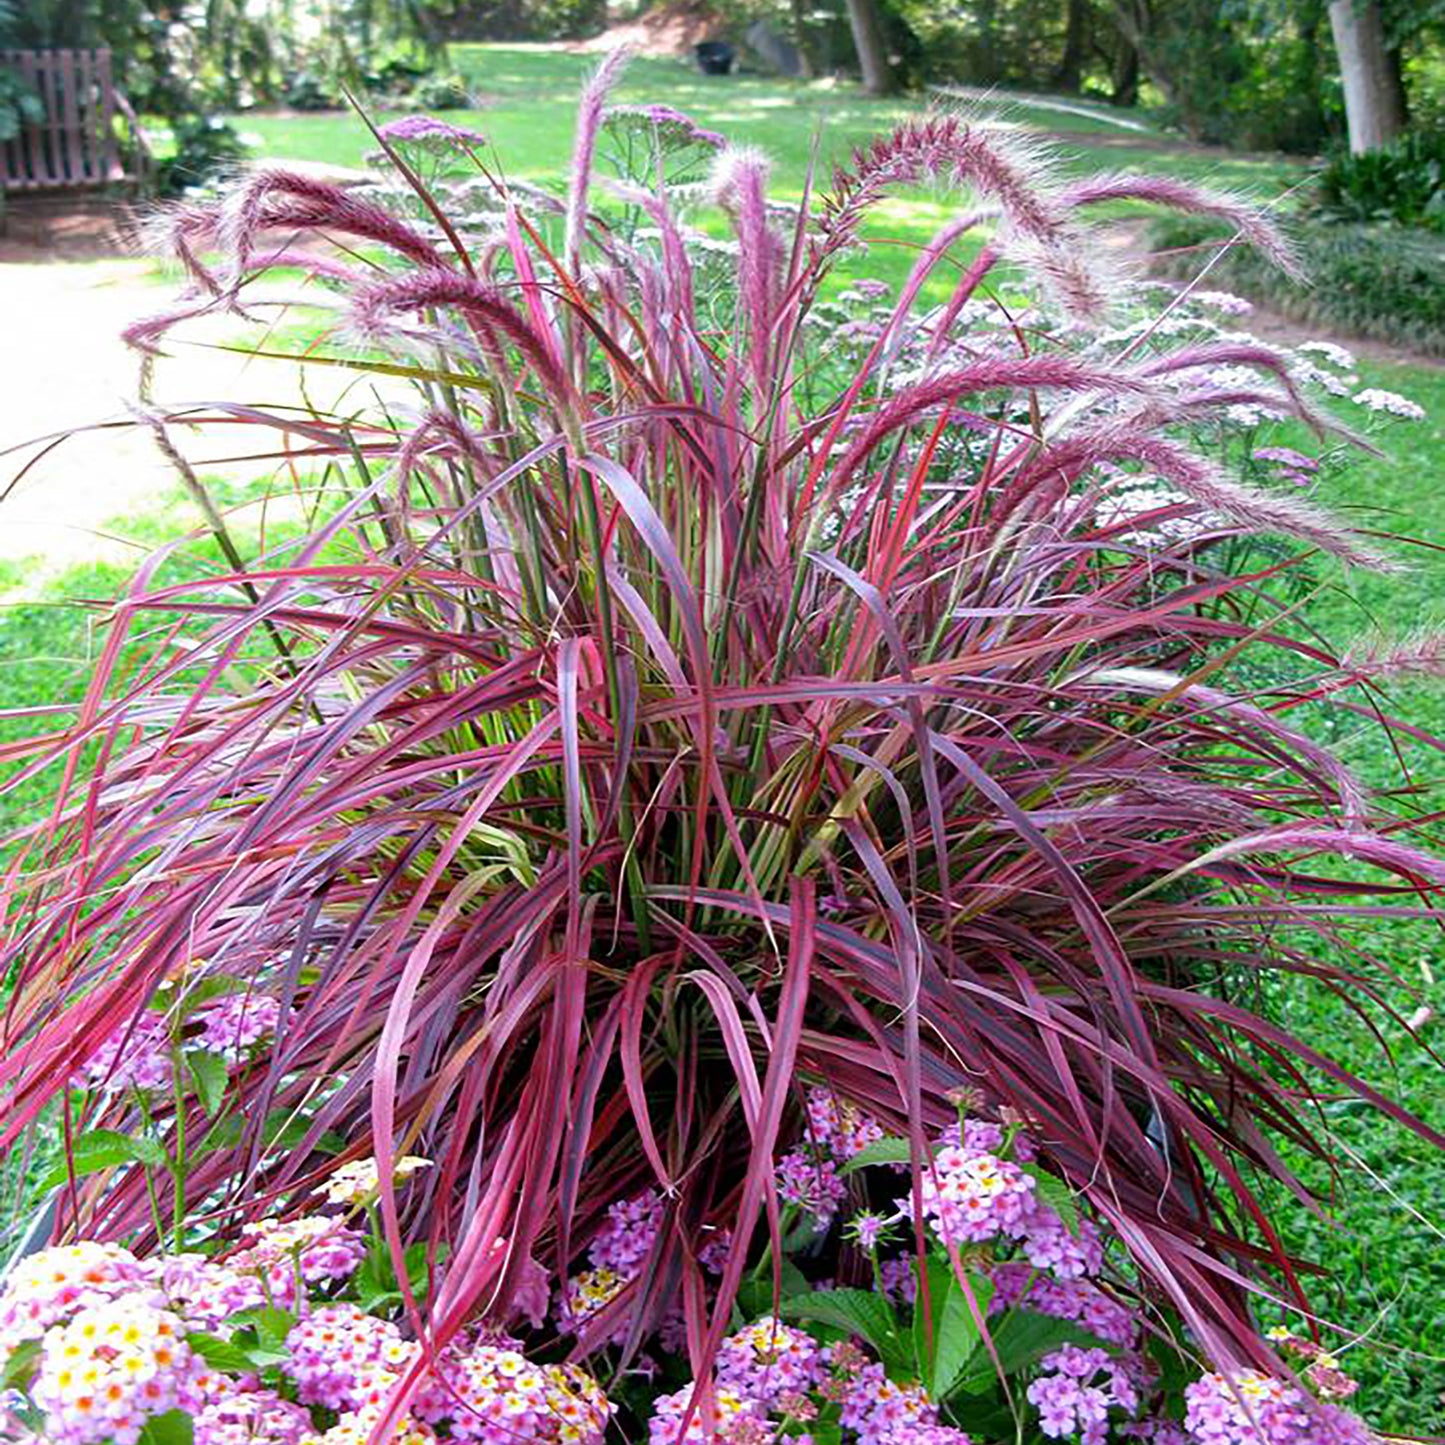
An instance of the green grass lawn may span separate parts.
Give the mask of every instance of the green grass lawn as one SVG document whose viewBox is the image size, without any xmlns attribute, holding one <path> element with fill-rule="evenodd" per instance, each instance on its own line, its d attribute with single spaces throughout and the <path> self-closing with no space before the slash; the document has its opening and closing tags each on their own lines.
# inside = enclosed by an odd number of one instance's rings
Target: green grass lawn
<svg viewBox="0 0 1445 1445">
<path fill-rule="evenodd" d="M 706 77 L 684 60 L 635 58 L 614 97 L 620 102 L 663 101 L 686 111 L 705 126 L 767 153 L 774 166 L 774 192 L 785 199 L 801 196 L 811 162 L 824 179 L 860 145 L 928 106 L 920 100 L 871 98 L 850 82 L 790 82 L 746 76 Z M 538 183 L 561 185 L 565 179 L 578 91 L 596 58 L 561 51 L 518 45 L 453 45 L 453 59 L 483 103 L 481 110 L 448 112 L 448 119 L 486 134 L 502 172 Z M 1304 173 L 1301 165 L 1277 157 L 1254 158 L 1180 148 L 1167 138 L 1142 137 L 1108 128 L 1097 120 L 1002 100 L 961 108 L 984 119 L 1029 133 L 1063 132 L 1055 146 L 1064 171 L 1081 175 L 1124 167 L 1238 189 L 1269 201 L 1296 184 Z M 257 137 L 261 155 L 360 168 L 376 145 L 350 112 L 233 116 L 243 133 Z M 924 243 L 954 214 L 945 194 L 936 190 L 899 195 L 868 227 L 872 250 L 865 261 L 849 257 L 840 275 L 865 273 L 895 282 L 906 276 L 915 246 Z"/>
<path fill-rule="evenodd" d="M 706 77 L 684 60 L 635 58 L 615 95 L 620 102 L 660 101 L 676 106 L 738 143 L 759 146 L 773 159 L 780 194 L 798 194 L 816 145 L 823 175 L 857 145 L 927 106 L 919 100 L 871 98 L 850 82 L 788 82 L 751 76 Z M 480 110 L 447 113 L 449 118 L 486 133 L 506 170 L 535 181 L 560 181 L 565 175 L 578 89 L 595 58 L 529 46 L 454 45 L 450 53 L 483 104 Z M 1298 180 L 1300 165 L 1278 157 L 1256 158 L 1181 149 L 1169 140 L 1120 132 L 1095 119 L 1002 100 L 986 104 L 937 101 L 1025 131 L 1070 132 L 1067 169 L 1086 172 L 1122 165 L 1233 186 L 1249 186 L 1266 199 Z M 264 154 L 360 167 L 372 143 L 348 113 L 273 115 L 248 114 L 234 119 L 243 130 L 260 137 Z"/>
<path fill-rule="evenodd" d="M 1411 1434 L 1445 1430 L 1445 1213 L 1438 1206 L 1445 1180 L 1440 1160 L 1400 1129 L 1352 1106 L 1329 1117 L 1340 1138 L 1369 1168 L 1347 1175 L 1328 1227 L 1295 1206 L 1285 1220 L 1287 1236 L 1298 1249 L 1328 1263 L 1335 1275 L 1321 1302 L 1326 1314 L 1382 1346 L 1349 1358 L 1367 1384 L 1360 1404 L 1382 1427 Z M 824 170 L 855 146 L 918 107 L 907 101 L 873 101 L 849 85 L 789 84 L 753 78 L 704 78 L 680 61 L 638 60 L 629 71 L 620 99 L 672 103 L 738 141 L 757 145 L 773 156 L 780 194 L 798 194 L 815 150 Z M 535 181 L 563 181 L 578 85 L 592 61 L 576 55 L 520 46 L 456 46 L 453 54 L 486 106 L 452 118 L 486 132 L 507 172 Z M 1445 463 L 1445 369 L 1371 363 L 1360 367 L 1362 383 L 1404 392 L 1428 408 L 1430 421 L 1395 428 L 1384 459 L 1367 459 L 1330 484 L 1326 500 L 1340 509 L 1366 509 L 1373 525 L 1445 548 L 1445 511 L 1438 499 Z M 41 598 L 0 609 L 0 700 L 11 708 L 73 700 L 83 686 L 93 643 L 90 619 L 71 599 L 107 595 L 121 579 L 115 571 L 95 569 L 56 580 Z M 1275 158 L 1230 157 L 1181 149 L 1155 136 L 1123 136 L 1093 120 L 1022 105 L 988 107 L 1007 123 L 1069 133 L 1066 166 L 1076 172 L 1129 167 L 1248 189 L 1263 200 L 1298 183 L 1301 167 Z M 1318 599 L 1312 620 L 1336 638 L 1379 628 L 1392 635 L 1445 624 L 1445 550 L 1414 549 L 1415 572 L 1404 578 L 1340 577 Z M 1445 1130 L 1445 1099 L 1438 1066 L 1418 1050 L 1402 1049 L 1392 1062 L 1369 1031 L 1329 996 L 1300 991 L 1282 1000 L 1289 1022 Z M 346 114 L 247 116 L 237 118 L 267 157 L 361 166 L 371 143 L 356 119 Z M 899 197 L 856 270 L 895 280 L 907 269 L 913 250 L 951 213 L 946 196 L 934 193 Z M 1312 721 L 1372 783 L 1384 789 L 1401 785 L 1401 768 L 1383 737 L 1333 712 Z M 1423 923 L 1361 926 L 1358 940 L 1412 981 L 1439 951 L 1434 931 Z M 1401 743 L 1421 812 L 1439 806 L 1445 758 L 1407 740 Z M 1398 690 L 1396 708 L 1417 725 L 1445 737 L 1445 688 L 1423 683 Z M 48 800 L 40 780 L 0 803 L 0 827 L 14 824 Z M 179 502 L 174 512 L 144 525 L 149 535 L 196 522 Z M 0 740 L 34 724 L 0 721 Z M 1444 1015 L 1428 1038 L 1445 1048 Z M 0 603 L 15 578 L 0 573 Z M 1436 1000 L 1445 1016 L 1445 970 Z"/>
<path fill-rule="evenodd" d="M 1358 1104 L 1340 1104 L 1325 1111 L 1344 1158 L 1356 1157 L 1341 1179 L 1333 1224 L 1313 1219 L 1296 1204 L 1287 1216 L 1285 1235 L 1301 1253 L 1328 1264 L 1334 1276 L 1318 1302 L 1322 1313 L 1375 1340 L 1381 1348 L 1352 1354 L 1366 1387 L 1360 1399 L 1377 1423 L 1407 1435 L 1445 1432 L 1445 1169 L 1438 1154 L 1422 1141 Z M 1341 580 L 1312 607 L 1311 621 L 1334 640 L 1377 631 L 1393 637 L 1445 628 L 1445 511 L 1436 500 L 1445 470 L 1445 369 L 1369 364 L 1360 368 L 1364 383 L 1407 393 L 1427 409 L 1427 422 L 1399 424 L 1384 437 L 1385 458 L 1366 458 L 1326 485 L 1323 500 L 1380 531 L 1408 535 L 1423 545 L 1402 549 L 1413 570 L 1404 577 L 1358 574 Z M 1405 1041 L 1379 1010 L 1373 1020 L 1396 1047 L 1391 1058 L 1368 1026 L 1324 991 L 1294 990 L 1281 1003 L 1287 1024 L 1408 1105 L 1438 1130 L 1445 1130 L 1445 1097 L 1439 1063 Z M 1397 734 L 1398 761 L 1381 731 L 1342 715 L 1323 715 L 1310 721 L 1364 779 L 1381 788 L 1418 787 L 1411 810 L 1428 815 L 1445 800 L 1445 756 Z M 1383 960 L 1441 1014 L 1424 1032 L 1427 1045 L 1445 1053 L 1445 974 L 1438 928 L 1425 920 L 1362 924 L 1352 942 Z M 1436 737 L 1445 737 L 1445 684 L 1423 682 L 1389 687 L 1387 710 Z M 1401 988 L 1394 1002 L 1407 1016 L 1419 1001 Z M 1321 1193 L 1332 1186 L 1326 1172 L 1316 1169 L 1306 1175 Z M 1440 982 L 1431 989 L 1422 962 Z"/>
</svg>

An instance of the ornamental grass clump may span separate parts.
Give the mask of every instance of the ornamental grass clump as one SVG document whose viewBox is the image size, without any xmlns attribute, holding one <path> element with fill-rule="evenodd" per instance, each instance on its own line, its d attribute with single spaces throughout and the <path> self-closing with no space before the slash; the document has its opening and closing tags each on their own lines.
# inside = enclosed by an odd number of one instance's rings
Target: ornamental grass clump
<svg viewBox="0 0 1445 1445">
<path fill-rule="evenodd" d="M 1374 717 L 1373 667 L 1288 624 L 1307 567 L 1395 565 L 1374 540 L 1255 459 L 1276 417 L 1303 419 L 1335 456 L 1345 433 L 1291 357 L 1184 310 L 1111 332 L 1124 284 L 1097 270 L 1091 205 L 1130 197 L 1222 217 L 1285 265 L 1287 243 L 1241 204 L 1157 179 L 1059 182 L 1041 157 L 956 117 L 910 122 L 783 207 L 769 195 L 767 158 L 657 116 L 604 175 L 611 61 L 586 91 L 568 197 L 533 206 L 467 137 L 434 185 L 381 133 L 405 208 L 276 169 L 168 221 L 191 294 L 129 333 L 146 361 L 145 420 L 181 464 L 180 423 L 218 421 L 318 489 L 313 530 L 228 571 L 170 583 L 149 563 L 117 602 L 93 681 L 73 723 L 10 751 L 13 783 L 52 770 L 55 808 L 24 834 L 7 876 L 2 1142 L 63 1126 L 49 1234 L 56 1249 L 104 1250 L 99 1299 L 40 1306 L 19 1415 L 44 1438 L 91 1439 L 51 1374 L 52 1331 L 134 1287 L 182 1330 L 188 1355 L 161 1373 L 156 1415 L 271 1421 L 249 1438 L 893 1442 L 1071 1438 L 1355 1441 L 1363 1430 L 1255 1321 L 1310 1316 L 1307 1263 L 1289 1258 L 1264 1202 L 1275 1182 L 1304 1195 L 1284 1155 L 1330 1154 L 1309 1109 L 1324 1091 L 1356 1094 L 1439 1146 L 1441 1137 L 1255 1007 L 1270 977 L 1377 1001 L 1387 975 L 1335 943 L 1381 897 L 1407 911 L 1445 880 L 1408 825 L 1293 721 L 1303 705 L 1332 699 Z M 322 333 L 305 358 L 364 380 L 334 412 L 158 400 L 171 333 L 202 313 L 264 319 L 280 273 Z M 942 185 L 957 206 L 891 303 L 870 279 L 839 301 L 828 280 L 893 189 Z M 171 1281 L 188 1256 L 234 1305 L 217 1321 Z M 452 186 L 481 184 L 494 200 L 453 221 Z"/>
</svg>

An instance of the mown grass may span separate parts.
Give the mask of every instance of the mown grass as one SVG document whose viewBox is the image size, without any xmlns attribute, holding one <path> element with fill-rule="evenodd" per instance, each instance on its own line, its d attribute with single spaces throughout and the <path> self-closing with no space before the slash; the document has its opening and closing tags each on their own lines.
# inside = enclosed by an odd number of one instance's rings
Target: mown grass
<svg viewBox="0 0 1445 1445">
<path fill-rule="evenodd" d="M 1284 1234 L 1298 1252 L 1327 1266 L 1331 1274 L 1317 1304 L 1326 1316 L 1378 1343 L 1347 1356 L 1364 1381 L 1360 1404 L 1381 1427 L 1409 1435 L 1445 1432 L 1445 1211 L 1440 1208 L 1445 1175 L 1439 1154 L 1410 1133 L 1355 1103 L 1327 1107 L 1325 1121 L 1338 1140 L 1342 1172 L 1336 1192 L 1326 1171 L 1306 1168 L 1306 1179 L 1323 1195 L 1333 1194 L 1333 1220 L 1316 1219 L 1296 1203 L 1287 1207 Z M 1364 459 L 1324 483 L 1323 500 L 1364 525 L 1415 540 L 1397 551 L 1413 568 L 1405 577 L 1358 573 L 1329 586 L 1310 607 L 1310 622 L 1333 640 L 1445 630 L 1445 513 L 1436 500 L 1445 464 L 1445 368 L 1363 363 L 1361 383 L 1406 393 L 1427 409 L 1428 421 L 1393 425 L 1381 440 L 1386 456 Z M 1379 1010 L 1369 1011 L 1379 1034 L 1326 991 L 1299 989 L 1281 1000 L 1286 1023 L 1415 1111 L 1436 1129 L 1445 1131 L 1445 1100 L 1439 1062 L 1403 1038 L 1398 1025 Z M 1445 804 L 1445 754 L 1397 733 L 1393 739 L 1359 719 L 1336 711 L 1308 720 L 1368 782 L 1381 789 L 1413 788 L 1409 810 L 1425 816 Z M 1419 920 L 1362 922 L 1350 944 L 1384 961 L 1403 980 L 1392 1001 L 1406 1017 L 1423 1001 L 1440 1015 L 1423 1027 L 1424 1044 L 1445 1054 L 1445 968 L 1437 925 Z M 1384 708 L 1430 735 L 1445 739 L 1445 684 L 1423 681 L 1387 687 Z"/>
<path fill-rule="evenodd" d="M 1366 1384 L 1360 1404 L 1385 1429 L 1412 1434 L 1445 1430 L 1444 1248 L 1437 1202 L 1445 1177 L 1438 1157 L 1399 1128 L 1351 1105 L 1327 1119 L 1360 1164 L 1345 1173 L 1329 1224 L 1292 1205 L 1284 1220 L 1286 1237 L 1300 1253 L 1327 1263 L 1333 1275 L 1320 1300 L 1326 1314 L 1352 1331 L 1366 1332 L 1382 1346 L 1350 1357 Z M 1395 428 L 1383 459 L 1367 459 L 1327 483 L 1326 501 L 1343 510 L 1365 510 L 1373 527 L 1419 538 L 1410 577 L 1340 577 L 1313 603 L 1312 622 L 1337 639 L 1377 629 L 1392 636 L 1445 622 L 1445 512 L 1436 499 L 1445 464 L 1445 370 L 1365 363 L 1361 383 L 1402 391 L 1428 408 L 1429 422 Z M 707 80 L 680 63 L 640 59 L 630 72 L 621 98 L 672 103 L 737 140 L 762 146 L 774 159 L 780 193 L 798 193 L 813 155 L 824 167 L 913 108 L 908 102 L 874 101 L 852 89 L 737 78 Z M 564 174 L 578 82 L 591 60 L 562 52 L 491 46 L 456 48 L 458 62 L 489 102 L 484 109 L 454 117 L 487 133 L 511 174 L 558 183 Z M 89 568 L 52 580 L 37 597 L 0 609 L 0 705 L 12 708 L 64 703 L 79 697 L 93 653 L 96 615 L 77 600 L 110 596 L 123 578 L 118 568 Z M 1134 168 L 1249 188 L 1268 199 L 1297 182 L 1300 170 L 1288 163 L 1181 151 L 1151 137 L 1118 138 L 1054 112 L 1024 107 L 1012 111 L 1010 121 L 1053 131 L 1071 130 L 1069 169 Z M 1368 1027 L 1323 991 L 1300 990 L 1281 1002 L 1290 1024 L 1445 1130 L 1445 1099 L 1436 1062 L 1408 1045 L 1387 1056 Z M 352 116 L 327 114 L 241 117 L 267 156 L 359 167 L 371 146 Z M 915 194 L 898 199 L 855 271 L 896 279 L 907 269 L 914 248 L 950 213 L 945 197 Z M 1387 738 L 1337 712 L 1312 721 L 1377 788 L 1398 788 L 1405 779 Z M 1362 924 L 1355 944 L 1375 952 L 1414 985 L 1439 950 L 1428 923 Z M 1445 688 L 1424 683 L 1392 690 L 1394 710 L 1425 731 L 1445 737 Z M 1438 806 L 1445 758 L 1420 744 L 1397 738 L 1421 812 Z M 49 801 L 44 779 L 0 800 L 0 831 L 33 816 Z M 178 493 L 174 506 L 125 530 L 156 541 L 198 521 Z M 0 573 L 0 601 L 24 582 L 24 568 Z M 1426 1030 L 1427 1042 L 1445 1043 L 1444 1017 Z M 0 741 L 35 723 L 0 723 Z M 1332 1182 L 1318 1170 L 1309 1179 L 1323 1192 Z M 209 547 L 201 545 L 189 564 L 205 566 Z M 1445 969 L 1436 1002 L 1445 1016 Z M 1416 1003 L 1402 988 L 1399 1001 L 1407 1013 Z"/>
<path fill-rule="evenodd" d="M 800 196 L 811 169 L 823 179 L 858 146 L 932 104 L 957 107 L 958 102 L 871 98 L 850 82 L 792 82 L 748 76 L 706 77 L 682 59 L 636 58 L 615 95 L 619 103 L 661 102 L 676 106 L 736 143 L 765 150 L 774 167 L 774 191 L 781 199 Z M 484 105 L 477 110 L 448 112 L 447 119 L 484 133 L 502 173 L 559 186 L 566 176 L 578 88 L 597 58 L 564 51 L 517 45 L 456 45 L 453 58 Z M 1304 171 L 1293 161 L 1193 150 L 1162 137 L 1143 137 L 1108 129 L 1096 120 L 1003 100 L 963 106 L 982 118 L 1029 134 L 1068 135 L 1057 159 L 1065 171 L 1082 175 L 1121 167 L 1173 175 L 1274 199 L 1296 185 Z M 261 154 L 360 170 L 375 143 L 349 112 L 233 116 L 242 131 L 257 138 Z M 866 230 L 870 253 L 845 257 L 841 277 L 866 274 L 897 283 L 906 275 L 914 254 L 954 213 L 945 195 L 915 190 L 891 200 Z"/>
<path fill-rule="evenodd" d="M 1068 169 L 1085 172 L 1116 166 L 1126 153 L 1130 167 L 1254 189 L 1267 199 L 1297 181 L 1300 165 L 1278 157 L 1261 158 L 1183 148 L 1168 139 L 1119 132 L 1094 119 L 1002 99 L 988 104 L 869 97 L 852 83 L 791 81 L 748 76 L 706 77 L 682 59 L 637 58 L 631 63 L 616 94 L 620 103 L 660 101 L 679 107 L 737 143 L 762 147 L 773 160 L 778 191 L 784 195 L 800 191 L 814 154 L 824 175 L 855 147 L 904 117 L 934 104 L 967 108 L 988 120 L 1034 132 L 1069 133 Z M 570 151 L 577 90 L 596 57 L 528 46 L 453 45 L 453 59 L 483 103 L 481 109 L 448 113 L 448 118 L 484 132 L 507 169 L 535 181 L 561 181 Z M 348 113 L 236 116 L 240 128 L 261 138 L 263 153 L 359 168 L 372 144 Z"/>
</svg>

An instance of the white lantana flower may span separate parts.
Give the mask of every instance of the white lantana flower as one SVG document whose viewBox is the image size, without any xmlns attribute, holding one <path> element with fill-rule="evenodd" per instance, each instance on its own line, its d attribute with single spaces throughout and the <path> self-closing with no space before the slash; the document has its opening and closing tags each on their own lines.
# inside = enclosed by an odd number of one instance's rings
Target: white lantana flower
<svg viewBox="0 0 1445 1445">
<path fill-rule="evenodd" d="M 374 1158 L 366 1158 L 352 1161 L 339 1167 L 327 1182 L 325 1190 L 327 1201 L 334 1205 L 356 1205 L 365 1203 L 378 1192 L 380 1187 L 378 1167 Z M 398 1158 L 394 1163 L 393 1177 L 396 1182 L 404 1181 L 422 1168 L 431 1167 L 431 1160 L 410 1155 Z"/>
</svg>

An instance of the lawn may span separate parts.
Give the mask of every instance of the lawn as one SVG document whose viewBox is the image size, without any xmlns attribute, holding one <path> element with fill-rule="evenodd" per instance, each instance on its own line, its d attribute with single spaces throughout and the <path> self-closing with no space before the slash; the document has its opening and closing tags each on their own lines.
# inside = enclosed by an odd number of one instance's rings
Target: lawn
<svg viewBox="0 0 1445 1445">
<path fill-rule="evenodd" d="M 1367 1383 L 1361 1405 L 1383 1427 L 1412 1434 L 1445 1430 L 1445 1350 L 1441 1300 L 1445 1295 L 1445 1222 L 1436 1217 L 1443 1184 L 1440 1161 L 1403 1131 L 1353 1107 L 1330 1118 L 1341 1140 L 1368 1169 L 1345 1177 L 1331 1226 L 1314 1220 L 1296 1206 L 1287 1219 L 1289 1239 L 1304 1252 L 1329 1261 L 1338 1282 L 1323 1303 L 1327 1315 L 1385 1347 L 1349 1362 Z M 1381 530 L 1411 535 L 1429 545 L 1410 551 L 1416 568 L 1407 578 L 1335 577 L 1315 604 L 1312 621 L 1336 639 L 1378 628 L 1393 635 L 1445 624 L 1445 517 L 1436 497 L 1445 460 L 1445 369 L 1373 362 L 1360 367 L 1362 384 L 1402 391 L 1427 408 L 1430 420 L 1394 429 L 1385 459 L 1368 458 L 1331 486 L 1327 500 L 1340 509 L 1366 509 Z M 638 60 L 630 71 L 621 98 L 672 103 L 736 140 L 764 147 L 775 161 L 780 194 L 799 194 L 814 152 L 825 169 L 854 146 L 916 108 L 905 101 L 873 101 L 847 86 L 701 77 L 680 62 Z M 565 172 L 577 86 L 591 60 L 567 53 L 519 46 L 458 46 L 453 53 L 486 106 L 452 118 L 486 132 L 508 171 L 531 180 L 559 183 Z M 62 578 L 0 612 L 0 698 L 12 708 L 72 700 L 82 688 L 94 641 L 91 614 L 71 604 L 76 598 L 105 596 L 121 579 L 113 569 L 94 569 Z M 1163 138 L 1121 134 L 1092 119 L 1022 105 L 987 109 L 999 123 L 1068 134 L 1069 170 L 1141 169 L 1252 190 L 1261 199 L 1272 198 L 1299 182 L 1301 168 L 1284 160 L 1226 156 L 1178 148 Z M 1403 1049 L 1392 1064 L 1368 1029 L 1325 993 L 1289 996 L 1281 1005 L 1292 1023 L 1445 1130 L 1445 1099 L 1436 1065 L 1418 1050 Z M 268 156 L 359 167 L 371 145 L 350 115 L 247 115 L 238 119 Z M 945 196 L 901 196 L 888 216 L 888 235 L 874 232 L 872 254 L 853 267 L 896 280 L 913 252 L 951 212 Z M 1382 737 L 1335 712 L 1311 720 L 1376 787 L 1400 787 L 1401 765 Z M 1435 956 L 1435 934 L 1427 924 L 1387 922 L 1360 929 L 1359 947 L 1374 949 L 1406 979 L 1421 981 L 1420 961 Z M 1419 811 L 1436 809 L 1445 762 L 1429 748 L 1400 739 Z M 1445 736 L 1445 688 L 1422 682 L 1399 690 L 1395 708 L 1420 727 Z M 0 824 L 13 824 L 45 803 L 45 784 L 39 781 L 0 801 Z M 145 524 L 147 536 L 195 522 L 181 501 L 162 520 Z M 0 596 L 18 597 L 24 578 L 0 573 Z M 0 724 L 9 735 L 35 724 L 22 720 Z"/>
<path fill-rule="evenodd" d="M 638 58 L 632 62 L 615 96 L 621 103 L 661 101 L 684 110 L 734 142 L 764 149 L 774 164 L 774 192 L 785 199 L 800 196 L 815 155 L 817 174 L 824 177 L 856 147 L 926 106 L 912 99 L 873 99 L 848 82 L 786 82 L 756 77 L 704 77 L 683 60 Z M 452 47 L 453 58 L 484 105 L 473 111 L 448 112 L 449 120 L 485 133 L 503 171 L 538 183 L 560 184 L 565 177 L 578 89 L 596 58 L 548 48 L 519 45 L 460 45 Z M 1061 133 L 1060 163 L 1067 172 L 1085 174 L 1122 167 L 1172 175 L 1273 199 L 1299 182 L 1303 167 L 1286 159 L 1244 157 L 1180 147 L 1173 141 L 1117 131 L 1090 117 L 999 101 L 985 105 L 942 100 L 936 104 L 977 113 L 990 123 L 1030 134 Z M 361 169 L 375 144 L 351 114 L 335 113 L 234 116 L 238 128 L 257 139 L 262 155 Z M 870 255 L 848 258 L 840 275 L 865 274 L 896 282 L 907 274 L 914 246 L 925 243 L 954 213 L 938 191 L 901 194 L 869 229 Z"/>
<path fill-rule="evenodd" d="M 773 158 L 780 194 L 798 193 L 815 146 L 824 173 L 855 146 L 924 106 L 909 99 L 873 99 L 848 82 L 787 82 L 750 76 L 706 77 L 682 60 L 638 58 L 632 62 L 616 95 L 621 103 L 664 100 L 739 143 L 760 146 Z M 559 181 L 565 172 L 578 87 L 596 58 L 548 48 L 517 45 L 456 45 L 452 57 L 483 105 L 479 110 L 448 113 L 450 118 L 485 132 L 508 169 L 536 181 Z M 1038 131 L 1070 132 L 1070 168 L 1084 173 L 1117 165 L 1125 152 L 1130 166 L 1230 186 L 1249 186 L 1268 197 L 1291 185 L 1302 168 L 1286 159 L 1231 156 L 1223 152 L 1182 150 L 1169 140 L 1121 132 L 1092 117 L 1004 101 L 969 103 L 943 100 L 937 104 L 972 111 L 996 124 Z M 348 114 L 323 113 L 237 116 L 237 123 L 261 139 L 263 153 L 359 168 L 372 145 Z"/>
<path fill-rule="evenodd" d="M 1333 1288 L 1318 1301 L 1323 1313 L 1382 1344 L 1359 1369 L 1374 1420 L 1404 1434 L 1445 1432 L 1445 1214 L 1439 1206 L 1445 1181 L 1439 1156 L 1417 1138 L 1351 1103 L 1326 1111 L 1341 1148 L 1357 1156 L 1357 1168 L 1342 1175 L 1333 1224 L 1318 1221 L 1294 1204 L 1287 1218 L 1286 1235 L 1304 1255 L 1327 1262 L 1334 1273 Z M 1366 458 L 1326 485 L 1323 499 L 1384 532 L 1409 536 L 1422 544 L 1404 549 L 1413 569 L 1407 576 L 1354 575 L 1325 590 L 1311 609 L 1311 622 L 1334 640 L 1380 632 L 1393 637 L 1445 628 L 1445 514 L 1435 500 L 1445 463 L 1445 369 L 1379 365 L 1360 367 L 1365 383 L 1407 393 L 1428 410 L 1428 421 L 1397 426 L 1385 437 L 1386 457 Z M 1369 1027 L 1324 991 L 1296 990 L 1282 1002 L 1286 1023 L 1404 1102 L 1438 1129 L 1445 1130 L 1445 1098 L 1437 1061 L 1399 1039 L 1393 1060 Z M 1380 731 L 1351 716 L 1323 714 L 1308 721 L 1369 782 L 1381 788 L 1416 787 L 1412 810 L 1426 815 L 1441 808 L 1445 756 L 1398 735 L 1399 761 Z M 1380 957 L 1443 1015 L 1424 1028 L 1425 1043 L 1439 1051 L 1445 1043 L 1445 982 L 1436 927 L 1422 920 L 1362 924 L 1353 944 Z M 1445 738 L 1445 687 L 1436 681 L 1389 687 L 1387 709 L 1428 733 Z M 1396 1002 L 1407 1016 L 1420 1000 L 1401 989 Z M 1331 1183 L 1323 1171 L 1306 1172 L 1315 1188 L 1325 1192 Z M 1386 1034 L 1393 1026 L 1377 1011 L 1373 1019 Z"/>
</svg>

